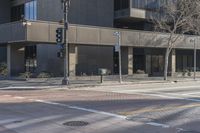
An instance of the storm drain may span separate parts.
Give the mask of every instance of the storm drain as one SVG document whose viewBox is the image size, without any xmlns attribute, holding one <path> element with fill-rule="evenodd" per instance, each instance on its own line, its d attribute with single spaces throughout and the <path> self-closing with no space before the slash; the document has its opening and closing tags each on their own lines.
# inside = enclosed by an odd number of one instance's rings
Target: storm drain
<svg viewBox="0 0 200 133">
<path fill-rule="evenodd" d="M 85 121 L 71 121 L 63 123 L 63 125 L 67 126 L 78 127 L 87 126 L 89 123 Z"/>
<path fill-rule="evenodd" d="M 24 121 L 20 120 L 16 120 L 16 121 L 11 122 L 13 123 L 22 123 Z"/>
</svg>

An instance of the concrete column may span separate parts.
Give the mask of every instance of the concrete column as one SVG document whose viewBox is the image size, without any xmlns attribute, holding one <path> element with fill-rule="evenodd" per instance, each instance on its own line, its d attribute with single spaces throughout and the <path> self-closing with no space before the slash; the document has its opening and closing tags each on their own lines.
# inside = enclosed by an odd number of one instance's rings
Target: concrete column
<svg viewBox="0 0 200 133">
<path fill-rule="evenodd" d="M 151 55 L 146 55 L 146 73 L 151 74 Z"/>
<path fill-rule="evenodd" d="M 7 44 L 7 65 L 8 73 L 8 77 L 12 76 L 11 75 L 11 48 L 10 44 Z"/>
<path fill-rule="evenodd" d="M 7 47 L 7 62 L 8 72 L 8 76 L 15 76 L 19 74 L 19 73 L 23 73 L 25 71 L 24 68 L 25 64 L 24 63 L 24 46 L 22 45 L 14 45 L 8 44 Z"/>
<path fill-rule="evenodd" d="M 133 73 L 133 47 L 128 47 L 128 75 L 132 75 Z"/>
<path fill-rule="evenodd" d="M 171 55 L 171 76 L 175 76 L 176 72 L 176 53 L 175 49 L 173 49 Z"/>
<path fill-rule="evenodd" d="M 78 60 L 78 47 L 75 45 L 69 45 L 69 75 L 72 76 L 76 76 L 76 68 Z"/>
</svg>

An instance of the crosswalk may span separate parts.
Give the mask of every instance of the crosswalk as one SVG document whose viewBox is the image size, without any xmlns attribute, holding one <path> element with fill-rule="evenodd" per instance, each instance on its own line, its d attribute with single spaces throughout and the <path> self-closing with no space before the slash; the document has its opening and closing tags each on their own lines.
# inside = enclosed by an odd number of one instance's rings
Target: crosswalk
<svg viewBox="0 0 200 133">
<path fill-rule="evenodd" d="M 117 86 L 102 86 L 94 88 L 84 88 L 87 90 L 91 90 L 107 92 L 119 93 L 126 94 L 136 94 L 148 96 L 158 97 L 162 98 L 177 99 L 187 100 L 196 102 L 200 102 L 200 82 L 188 82 L 190 83 L 185 82 L 184 83 L 158 84 L 150 84 L 140 85 L 142 84 L 130 85 L 132 84 Z"/>
</svg>

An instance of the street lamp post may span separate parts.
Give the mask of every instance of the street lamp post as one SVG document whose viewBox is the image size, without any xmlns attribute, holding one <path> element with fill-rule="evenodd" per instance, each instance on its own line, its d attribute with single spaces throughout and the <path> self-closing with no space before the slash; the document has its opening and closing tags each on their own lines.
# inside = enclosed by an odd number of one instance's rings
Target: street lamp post
<svg viewBox="0 0 200 133">
<path fill-rule="evenodd" d="M 194 38 L 194 80 L 196 80 L 196 58 L 197 56 L 196 43 Z"/>
<path fill-rule="evenodd" d="M 195 39 L 191 39 L 190 41 L 194 43 L 194 78 L 193 76 L 194 80 L 196 80 L 196 59 L 197 55 L 196 44 Z"/>
<path fill-rule="evenodd" d="M 122 83 L 122 70 L 121 57 L 121 33 L 119 32 L 114 32 L 114 34 L 113 35 L 117 37 L 118 41 L 116 45 L 117 49 L 116 51 L 118 51 L 119 57 L 119 82 Z"/>
<path fill-rule="evenodd" d="M 68 54 L 69 56 L 68 49 L 69 49 L 68 46 L 69 48 L 68 43 L 68 13 L 70 4 L 70 0 L 61 0 L 61 1 L 63 5 L 64 11 L 63 9 L 64 15 L 64 37 L 63 41 L 64 49 L 64 77 L 62 81 L 62 85 L 68 85 L 69 83 L 69 58 Z"/>
</svg>

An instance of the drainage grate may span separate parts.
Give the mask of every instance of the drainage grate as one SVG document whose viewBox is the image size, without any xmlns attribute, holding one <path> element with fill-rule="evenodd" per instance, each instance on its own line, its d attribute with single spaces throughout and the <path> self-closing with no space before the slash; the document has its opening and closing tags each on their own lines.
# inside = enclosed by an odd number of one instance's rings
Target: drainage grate
<svg viewBox="0 0 200 133">
<path fill-rule="evenodd" d="M 63 125 L 68 126 L 73 126 L 75 127 L 78 126 L 76 127 L 81 126 L 79 127 L 83 126 L 86 126 L 90 123 L 83 121 L 71 121 L 63 123 Z"/>
<path fill-rule="evenodd" d="M 24 121 L 20 120 L 16 120 L 16 121 L 11 122 L 13 123 L 22 123 Z"/>
</svg>

